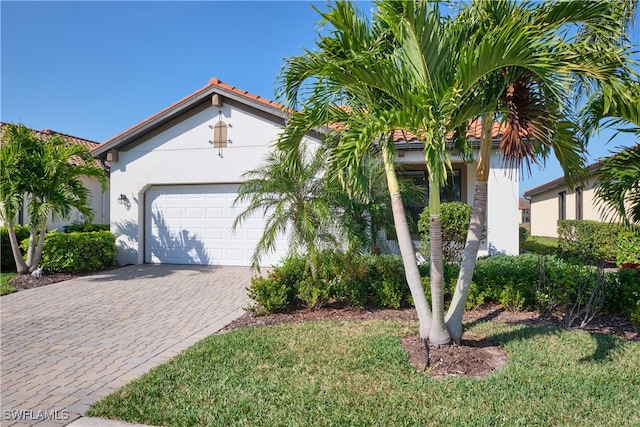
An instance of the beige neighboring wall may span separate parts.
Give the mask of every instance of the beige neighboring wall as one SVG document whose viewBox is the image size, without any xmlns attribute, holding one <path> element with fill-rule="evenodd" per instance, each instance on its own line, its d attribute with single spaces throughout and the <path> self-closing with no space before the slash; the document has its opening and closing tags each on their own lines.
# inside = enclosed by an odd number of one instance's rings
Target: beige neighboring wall
<svg viewBox="0 0 640 427">
<path fill-rule="evenodd" d="M 595 195 L 595 183 L 597 175 L 593 173 L 588 179 L 572 188 L 568 188 L 563 180 L 555 180 L 525 192 L 525 196 L 531 200 L 531 236 L 557 237 L 557 226 L 560 210 L 560 193 L 565 191 L 565 215 L 564 219 L 571 220 L 579 219 L 601 221 L 603 220 L 597 205 Z M 576 192 L 576 188 L 582 188 L 582 199 L 581 206 L 577 204 L 579 199 Z"/>
</svg>

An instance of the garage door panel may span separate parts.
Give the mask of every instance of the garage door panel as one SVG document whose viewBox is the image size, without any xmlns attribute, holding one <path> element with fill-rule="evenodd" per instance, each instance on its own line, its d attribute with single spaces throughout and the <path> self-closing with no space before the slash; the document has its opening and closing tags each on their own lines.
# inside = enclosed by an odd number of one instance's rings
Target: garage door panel
<svg viewBox="0 0 640 427">
<path fill-rule="evenodd" d="M 263 233 L 264 219 L 259 216 L 247 217 L 236 231 L 231 230 L 236 216 L 244 210 L 244 206 L 232 207 L 237 194 L 238 184 L 205 185 L 153 187 L 149 189 L 146 199 L 146 223 L 145 262 L 157 263 L 231 265 L 249 265 L 256 245 Z M 262 265 L 270 265 L 280 260 L 284 254 L 284 244 L 278 244 L 279 251 L 272 255 L 264 257 Z"/>
</svg>

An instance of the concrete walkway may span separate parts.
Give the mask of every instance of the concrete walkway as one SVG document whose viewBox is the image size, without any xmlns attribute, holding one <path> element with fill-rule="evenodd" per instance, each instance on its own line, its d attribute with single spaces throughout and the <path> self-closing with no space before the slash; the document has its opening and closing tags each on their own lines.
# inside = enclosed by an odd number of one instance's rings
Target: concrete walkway
<svg viewBox="0 0 640 427">
<path fill-rule="evenodd" d="M 139 265 L 125 267 L 1 297 L 1 388 L 2 426 L 62 426 L 80 418 L 91 404 L 172 357 L 203 338 L 214 333 L 243 313 L 242 308 L 249 302 L 245 288 L 250 282 L 251 272 L 245 267 L 201 267 L 166 265 Z"/>
</svg>

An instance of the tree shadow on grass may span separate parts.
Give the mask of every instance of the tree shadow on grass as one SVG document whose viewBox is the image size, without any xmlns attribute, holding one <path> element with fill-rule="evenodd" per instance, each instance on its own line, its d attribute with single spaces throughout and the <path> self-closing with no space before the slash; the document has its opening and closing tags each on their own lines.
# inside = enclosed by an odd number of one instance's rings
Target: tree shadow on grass
<svg viewBox="0 0 640 427">
<path fill-rule="evenodd" d="M 542 318 L 538 318 L 527 322 L 503 322 L 507 324 L 520 324 L 525 326 L 519 329 L 492 335 L 492 339 L 501 344 L 505 344 L 512 341 L 525 340 L 544 335 L 559 335 L 564 329 L 559 326 Z M 574 329 L 572 331 L 589 334 L 596 344 L 596 348 L 591 355 L 579 359 L 579 362 L 588 363 L 602 363 L 606 362 L 610 355 L 626 343 L 623 338 L 602 333 L 595 333 Z M 500 316 L 506 309 L 500 307 L 480 318 L 464 324 L 465 330 L 482 323 L 494 320 Z"/>
</svg>

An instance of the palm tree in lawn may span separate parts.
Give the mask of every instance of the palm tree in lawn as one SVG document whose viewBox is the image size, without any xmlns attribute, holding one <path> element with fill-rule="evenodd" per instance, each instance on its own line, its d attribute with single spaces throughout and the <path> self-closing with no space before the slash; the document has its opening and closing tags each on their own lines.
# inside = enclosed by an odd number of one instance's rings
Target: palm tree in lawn
<svg viewBox="0 0 640 427">
<path fill-rule="evenodd" d="M 337 134 L 339 139 L 336 146 L 332 147 L 329 168 L 335 173 L 352 196 L 360 197 L 368 193 L 366 176 L 363 172 L 372 151 L 379 151 L 384 165 L 386 182 L 390 197 L 395 229 L 405 268 L 405 273 L 419 318 L 421 337 L 427 341 L 431 327 L 431 315 L 422 285 L 400 192 L 401 187 L 395 171 L 393 137 L 394 130 L 405 127 L 405 113 L 397 108 L 401 104 L 395 99 L 410 97 L 410 88 L 403 80 L 405 73 L 392 65 L 393 46 L 388 43 L 387 35 L 380 26 L 371 26 L 349 3 L 338 3 L 322 16 L 335 27 L 332 35 L 321 39 L 318 43 L 319 50 L 288 59 L 281 75 L 281 97 L 285 104 L 293 110 L 297 109 L 299 93 L 308 79 L 319 78 L 309 89 L 309 95 L 302 105 L 302 111 L 292 114 L 278 144 L 281 150 L 296 154 L 299 142 L 309 129 L 330 124 L 340 124 L 342 128 Z M 374 66 L 381 75 L 379 79 L 385 89 L 393 88 L 393 95 L 361 80 L 366 66 Z M 350 55 L 355 52 L 361 56 L 355 63 Z"/>
<path fill-rule="evenodd" d="M 490 104 L 482 119 L 482 130 L 477 168 L 472 217 L 456 289 L 446 319 L 447 328 L 456 342 L 462 335 L 462 317 L 484 227 L 486 212 L 489 160 L 493 141 L 492 128 L 494 116 L 503 118 L 503 135 L 499 148 L 507 166 L 512 167 L 525 163 L 529 172 L 531 162 L 540 165 L 553 153 L 559 161 L 569 182 L 578 177 L 584 164 L 585 143 L 578 137 L 577 126 L 568 119 L 570 85 L 575 77 L 606 87 L 615 83 L 624 67 L 627 51 L 616 44 L 623 36 L 624 22 L 628 16 L 629 6 L 621 3 L 588 3 L 580 4 L 567 2 L 532 5 L 525 3 L 477 1 L 459 18 L 468 20 L 467 30 L 469 43 L 477 43 L 486 33 L 514 16 L 533 25 L 530 30 L 537 31 L 540 39 L 548 42 L 534 47 L 549 51 L 548 59 L 555 67 L 524 67 L 514 66 L 500 70 L 482 81 L 478 88 L 479 92 Z M 575 36 L 555 40 L 551 37 L 570 25 L 581 27 Z M 616 40 L 603 51 L 592 49 L 594 37 L 600 40 Z M 584 34 L 591 34 L 591 40 L 586 40 Z M 582 55 L 572 55 L 578 51 Z"/>
<path fill-rule="evenodd" d="M 495 71 L 516 63 L 533 66 L 541 62 L 538 56 L 530 56 L 525 47 L 538 41 L 529 37 L 512 37 L 520 23 L 510 22 L 509 32 L 496 30 L 475 46 L 465 44 L 465 32 L 456 22 L 441 15 L 437 4 L 411 2 L 379 2 L 372 27 L 359 16 L 348 2 L 336 4 L 322 17 L 333 26 L 333 32 L 319 41 L 317 50 L 289 60 L 283 75 L 285 99 L 289 106 L 296 107 L 298 92 L 307 79 L 314 78 L 308 91 L 311 101 L 303 105 L 303 115 L 316 118 L 314 125 L 334 121 L 345 123 L 344 137 L 333 157 L 354 178 L 363 154 L 375 139 L 379 142 L 389 164 L 394 152 L 391 134 L 394 129 L 404 129 L 418 136 L 424 143 L 425 162 L 429 175 L 429 205 L 431 216 L 431 282 L 433 318 L 427 305 L 416 308 L 421 319 L 421 337 L 437 344 L 447 344 L 452 341 L 444 322 L 443 275 L 439 190 L 446 177 L 450 162 L 446 148 L 445 135 L 485 111 L 486 103 L 476 94 L 478 82 Z M 412 244 L 408 231 L 401 231 L 403 214 L 395 216 L 398 237 L 414 301 L 423 291 L 420 286 L 413 284 L 411 271 L 415 265 Z M 387 179 L 394 209 L 397 196 L 397 180 L 393 169 L 389 166 Z M 354 103 L 358 108 L 339 108 L 345 102 Z M 323 104 L 338 105 L 338 108 L 323 108 Z M 340 110 L 346 116 L 339 120 Z"/>
<path fill-rule="evenodd" d="M 0 187 L 1 216 L 7 226 L 13 254 L 18 273 L 23 274 L 32 272 L 37 268 L 41 259 L 46 230 L 49 217 L 58 218 L 67 218 L 74 207 L 90 221 L 95 215 L 90 203 L 91 197 L 89 192 L 82 182 L 82 177 L 95 177 L 101 183 L 103 190 L 106 189 L 107 179 L 105 172 L 98 166 L 87 148 L 81 145 L 70 143 L 60 135 L 41 138 L 23 125 L 8 124 L 3 131 L 0 147 L 0 163 L 2 163 Z M 30 234 L 26 261 L 22 255 L 14 230 L 17 213 L 26 197 Z"/>
</svg>

